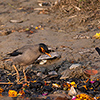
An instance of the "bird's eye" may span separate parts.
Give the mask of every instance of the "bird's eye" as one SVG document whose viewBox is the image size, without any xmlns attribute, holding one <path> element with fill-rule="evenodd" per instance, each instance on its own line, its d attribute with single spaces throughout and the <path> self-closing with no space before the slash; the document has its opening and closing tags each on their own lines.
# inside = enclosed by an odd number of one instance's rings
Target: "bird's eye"
<svg viewBox="0 0 100 100">
<path fill-rule="evenodd" d="M 44 53 L 45 53 L 45 49 L 44 51 L 43 47 L 41 47 L 41 51 Z"/>
</svg>

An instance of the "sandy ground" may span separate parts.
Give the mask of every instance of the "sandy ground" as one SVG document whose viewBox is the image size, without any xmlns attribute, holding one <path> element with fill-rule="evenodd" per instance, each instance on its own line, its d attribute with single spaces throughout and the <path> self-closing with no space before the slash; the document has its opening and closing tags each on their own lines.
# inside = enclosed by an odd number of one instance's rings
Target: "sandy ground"
<svg viewBox="0 0 100 100">
<path fill-rule="evenodd" d="M 0 57 L 2 60 L 2 57 L 6 56 L 6 54 L 11 52 L 16 49 L 19 48 L 24 45 L 29 44 L 45 43 L 46 44 L 53 49 L 60 53 L 62 56 L 60 60 L 65 60 L 66 58 L 70 61 L 71 60 L 73 60 L 77 62 L 79 61 L 88 62 L 92 62 L 90 63 L 98 67 L 98 62 L 99 56 L 95 50 L 93 49 L 96 47 L 100 47 L 99 40 L 91 37 L 100 31 L 98 28 L 100 24 L 100 23 L 98 23 L 97 27 L 95 23 L 98 21 L 98 18 L 91 21 L 89 19 L 89 24 L 92 23 L 94 27 L 89 30 L 87 30 L 85 29 L 89 27 L 87 23 L 87 21 L 82 27 L 81 23 L 80 26 L 76 24 L 79 22 L 77 22 L 81 17 L 82 16 L 78 16 L 78 17 L 74 19 L 73 14 L 70 17 L 66 16 L 66 13 L 64 14 L 60 12 L 57 8 L 55 12 L 51 12 L 39 14 L 39 11 L 34 9 L 39 8 L 49 8 L 49 6 L 43 7 L 45 6 L 40 7 L 38 4 L 37 0 L 32 1 L 30 0 L 20 0 L 20 2 L 19 2 L 16 0 L 11 0 L 7 1 L 4 0 L 0 1 L 0 27 L 1 31 L 0 42 Z M 40 25 L 44 28 L 43 29 L 39 29 L 35 32 L 32 33 L 34 34 L 27 34 L 27 32 L 21 31 L 19 30 L 25 30 L 26 28 L 30 28 L 31 26 L 34 28 L 39 25 Z M 67 24 L 74 24 L 75 20 L 76 22 L 77 23 L 73 26 L 74 25 L 70 25 L 70 27 L 66 29 L 65 29 L 67 26 Z M 4 33 L 11 31 L 13 31 L 11 30 L 15 31 L 7 35 Z M 16 20 L 20 22 L 11 22 L 11 20 Z M 65 20 L 71 20 L 67 22 Z M 83 54 L 80 54 L 80 52 L 83 52 Z M 51 1 L 52 2 L 54 3 L 56 1 Z M 50 2 L 50 1 L 46 1 L 46 2 Z M 88 11 L 86 14 L 88 15 Z"/>
<path fill-rule="evenodd" d="M 96 33 L 100 32 L 100 30 L 96 27 L 100 27 L 100 23 L 98 21 L 98 19 L 94 20 L 92 18 L 93 26 L 92 28 L 86 24 L 82 26 L 83 25 L 75 24 L 74 21 L 74 20 L 78 20 L 76 22 L 79 20 L 77 19 L 82 17 L 81 16 L 76 18 L 71 16 L 75 16 L 73 14 L 70 16 L 69 17 L 65 14 L 60 16 L 59 11 L 58 9 L 56 12 L 49 12 L 46 14 L 39 14 L 39 11 L 33 9 L 36 8 L 40 8 L 40 7 L 37 2 L 37 0 L 19 0 L 21 1 L 15 0 L 3 0 L 1 1 L 0 2 L 0 36 L 0 59 L 1 59 L 6 56 L 6 54 L 11 52 L 16 49 L 22 47 L 23 45 L 30 44 L 44 43 L 46 44 L 53 49 L 61 54 L 61 58 L 58 60 L 53 62 L 56 63 L 66 60 L 84 63 L 85 65 L 89 65 L 93 67 L 96 66 L 99 68 L 100 66 L 99 60 L 100 61 L 98 53 L 95 51 L 95 47 L 100 47 L 100 43 L 99 39 L 92 38 Z M 43 31 L 42 29 L 37 29 L 37 31 L 32 34 L 26 34 L 28 33 L 24 31 L 20 32 L 19 31 L 23 29 L 30 28 L 32 25 L 34 28 L 39 25 L 40 25 L 43 27 Z M 14 32 L 13 32 L 8 35 L 4 35 L 3 32 L 7 31 L 11 30 L 10 31 L 14 30 Z M 17 23 L 16 23 L 10 21 L 13 20 L 22 21 Z M 87 23 L 91 23 L 90 19 Z M 51 2 L 56 2 L 52 0 Z M 87 30 L 88 26 L 90 28 Z M 73 23 L 72 27 L 71 24 L 71 23 Z M 48 2 L 50 0 L 46 1 Z M 70 17 L 72 18 L 71 19 L 69 18 Z M 70 24 L 69 26 L 67 25 Z"/>
</svg>

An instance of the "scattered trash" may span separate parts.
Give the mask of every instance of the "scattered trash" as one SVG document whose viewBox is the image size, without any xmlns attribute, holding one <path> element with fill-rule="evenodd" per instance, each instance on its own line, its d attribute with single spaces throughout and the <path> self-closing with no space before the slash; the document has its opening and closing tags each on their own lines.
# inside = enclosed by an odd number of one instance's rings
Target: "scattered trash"
<svg viewBox="0 0 100 100">
<path fill-rule="evenodd" d="M 77 93 L 73 86 L 71 86 L 70 91 L 69 89 L 68 95 L 73 96 L 75 96 Z"/>
<path fill-rule="evenodd" d="M 44 60 L 56 58 L 60 58 L 60 54 L 59 54 L 56 52 L 50 52 L 51 57 L 50 57 L 47 55 L 41 55 L 37 60 L 37 61 L 42 60 L 43 60 L 46 59 Z"/>
<path fill-rule="evenodd" d="M 58 85 L 60 84 L 54 83 L 51 85 L 56 88 L 60 88 L 62 86 Z"/>
<path fill-rule="evenodd" d="M 47 92 L 45 92 L 41 95 L 45 96 L 49 93 Z"/>
<path fill-rule="evenodd" d="M 37 33 L 38 30 L 44 30 L 43 26 L 39 25 L 35 27 L 34 28 L 32 24 L 31 27 L 23 29 L 21 29 L 17 32 L 25 32 L 30 35 L 36 33 Z"/>
<path fill-rule="evenodd" d="M 36 30 L 41 29 L 39 30 L 44 30 L 43 26 L 39 25 L 35 27 Z"/>
<path fill-rule="evenodd" d="M 84 94 L 81 94 L 77 95 L 75 100 L 95 100 L 88 95 L 83 93 Z"/>
<path fill-rule="evenodd" d="M 72 100 L 76 100 L 76 97 L 74 96 L 73 95 Z"/>
<path fill-rule="evenodd" d="M 27 28 L 26 27 L 25 32 L 30 35 L 36 33 L 38 31 L 34 28 Z"/>
</svg>

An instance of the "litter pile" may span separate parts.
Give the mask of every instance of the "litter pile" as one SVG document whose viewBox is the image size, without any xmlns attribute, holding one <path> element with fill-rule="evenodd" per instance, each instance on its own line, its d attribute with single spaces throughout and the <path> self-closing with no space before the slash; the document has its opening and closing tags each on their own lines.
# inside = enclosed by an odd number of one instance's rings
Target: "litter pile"
<svg viewBox="0 0 100 100">
<path fill-rule="evenodd" d="M 66 62 L 67 62 L 66 70 L 62 71 L 62 73 L 60 72 L 63 68 L 62 64 L 58 66 L 54 67 L 50 67 L 48 68 L 42 67 L 37 69 L 32 67 L 31 69 L 27 71 L 27 75 L 28 83 L 24 83 L 23 81 L 21 83 L 17 84 L 16 81 L 16 74 L 7 70 L 0 69 L 0 95 L 3 96 L 26 98 L 29 100 L 33 98 L 41 99 L 46 100 L 63 100 L 61 99 L 68 100 L 99 100 L 100 98 L 100 78 L 99 78 L 92 80 L 92 78 L 90 77 L 97 75 L 99 72 L 96 70 L 92 69 L 88 69 L 80 64 L 72 64 L 65 61 Z M 20 72 L 20 76 L 22 76 L 22 72 Z M 20 81 L 24 79 L 22 78 Z"/>
</svg>

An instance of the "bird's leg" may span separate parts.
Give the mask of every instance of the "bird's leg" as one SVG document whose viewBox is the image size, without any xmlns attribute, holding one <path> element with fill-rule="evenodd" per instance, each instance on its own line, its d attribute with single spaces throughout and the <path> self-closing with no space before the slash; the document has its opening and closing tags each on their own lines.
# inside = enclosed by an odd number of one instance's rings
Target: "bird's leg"
<svg viewBox="0 0 100 100">
<path fill-rule="evenodd" d="M 25 74 L 26 67 L 24 66 L 23 70 L 25 81 L 26 83 L 27 81 L 26 72 Z"/>
<path fill-rule="evenodd" d="M 19 73 L 15 65 L 13 65 L 14 68 L 17 74 L 17 83 L 19 83 Z"/>
</svg>

